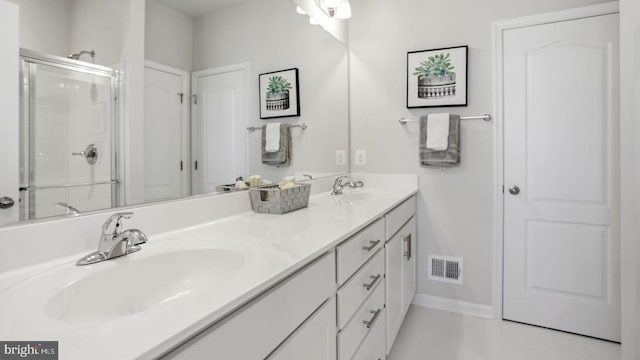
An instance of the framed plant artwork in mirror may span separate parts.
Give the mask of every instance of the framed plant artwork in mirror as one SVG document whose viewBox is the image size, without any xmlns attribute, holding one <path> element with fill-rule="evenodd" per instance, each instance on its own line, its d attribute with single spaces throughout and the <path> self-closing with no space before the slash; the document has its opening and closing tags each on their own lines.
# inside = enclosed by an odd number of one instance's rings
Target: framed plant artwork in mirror
<svg viewBox="0 0 640 360">
<path fill-rule="evenodd" d="M 438 107 L 467 106 L 467 92 L 468 46 L 454 47 L 408 52 L 407 57 L 407 108 Z"/>
<path fill-rule="evenodd" d="M 259 76 L 260 119 L 264 119 L 285 117 L 300 116 L 299 84 L 298 83 L 298 68 L 284 70 L 261 74 Z"/>
</svg>

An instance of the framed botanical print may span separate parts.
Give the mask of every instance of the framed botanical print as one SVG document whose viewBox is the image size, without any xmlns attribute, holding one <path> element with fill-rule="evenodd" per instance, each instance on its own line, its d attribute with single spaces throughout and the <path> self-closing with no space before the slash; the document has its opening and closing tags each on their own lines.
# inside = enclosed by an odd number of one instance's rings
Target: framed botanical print
<svg viewBox="0 0 640 360">
<path fill-rule="evenodd" d="M 260 119 L 264 119 L 296 116 L 300 116 L 300 106 L 298 76 L 298 68 L 289 69 L 261 74 L 259 76 Z"/>
<path fill-rule="evenodd" d="M 407 57 L 407 108 L 438 107 L 467 106 L 467 81 L 468 59 L 468 46 L 445 48 L 408 52 Z"/>
</svg>

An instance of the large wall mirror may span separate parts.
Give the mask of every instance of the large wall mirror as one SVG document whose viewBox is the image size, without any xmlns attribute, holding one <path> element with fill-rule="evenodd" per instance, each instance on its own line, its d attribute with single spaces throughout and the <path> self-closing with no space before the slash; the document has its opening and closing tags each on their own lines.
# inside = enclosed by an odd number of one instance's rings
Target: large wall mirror
<svg viewBox="0 0 640 360">
<path fill-rule="evenodd" d="M 296 12 L 296 4 L 291 0 L 8 0 L 20 6 L 20 69 L 21 117 L 20 154 L 3 154 L 20 157 L 20 221 L 75 215 L 109 208 L 176 199 L 199 194 L 233 191 L 232 185 L 240 177 L 248 181 L 253 174 L 277 183 L 284 175 L 298 178 L 327 176 L 348 172 L 348 58 L 346 45 Z M 292 104 L 271 106 L 276 110 L 264 117 L 260 103 L 268 97 L 259 90 L 259 74 L 297 68 L 297 84 L 290 85 Z M 278 150 L 263 148 L 263 125 L 281 123 L 280 132 L 269 131 L 268 136 L 284 137 Z M 279 117 L 278 109 L 299 106 L 299 116 Z M 264 162 L 274 157 L 286 156 L 284 163 Z"/>
</svg>

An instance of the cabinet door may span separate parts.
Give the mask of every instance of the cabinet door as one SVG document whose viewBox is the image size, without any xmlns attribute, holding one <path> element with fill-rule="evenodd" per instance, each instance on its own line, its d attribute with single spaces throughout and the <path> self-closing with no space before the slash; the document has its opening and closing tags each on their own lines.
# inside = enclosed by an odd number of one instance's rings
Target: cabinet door
<svg viewBox="0 0 640 360">
<path fill-rule="evenodd" d="M 401 229 L 403 251 L 402 268 L 403 279 L 402 294 L 402 305 L 403 313 L 406 313 L 413 300 L 416 290 L 416 225 L 415 216 Z"/>
<path fill-rule="evenodd" d="M 386 267 L 386 314 L 387 326 L 386 347 L 387 355 L 390 351 L 402 321 L 403 304 L 402 297 L 403 276 L 402 272 L 403 254 L 403 246 L 402 237 L 395 236 L 387 242 L 385 247 Z"/>
<path fill-rule="evenodd" d="M 413 300 L 416 290 L 416 226 L 415 217 L 412 217 L 386 244 L 386 280 L 387 292 L 386 296 L 387 312 L 387 354 L 389 353 L 407 311 Z"/>
<path fill-rule="evenodd" d="M 272 355 L 267 358 L 270 360 L 297 360 L 301 359 L 310 360 L 336 360 L 336 307 L 334 298 L 332 297 L 321 307 L 284 342 L 281 346 L 276 349 Z"/>
</svg>

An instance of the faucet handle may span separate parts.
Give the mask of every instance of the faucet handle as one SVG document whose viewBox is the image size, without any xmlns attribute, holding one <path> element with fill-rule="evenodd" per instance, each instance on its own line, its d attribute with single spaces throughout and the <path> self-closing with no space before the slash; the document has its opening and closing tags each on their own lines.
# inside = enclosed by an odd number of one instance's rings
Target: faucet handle
<svg viewBox="0 0 640 360">
<path fill-rule="evenodd" d="M 349 175 L 342 175 L 344 176 L 339 176 L 335 179 L 334 184 L 334 186 L 343 184 L 342 183 L 342 180 L 345 179 L 352 177 Z"/>
<path fill-rule="evenodd" d="M 117 236 L 118 232 L 118 228 L 120 225 L 120 220 L 124 218 L 125 219 L 129 219 L 133 216 L 134 212 L 120 212 L 112 215 L 104 222 L 102 229 L 102 233 L 106 235 L 112 234 Z M 115 226 L 113 232 L 109 231 L 109 228 L 114 220 L 115 220 Z"/>
</svg>

